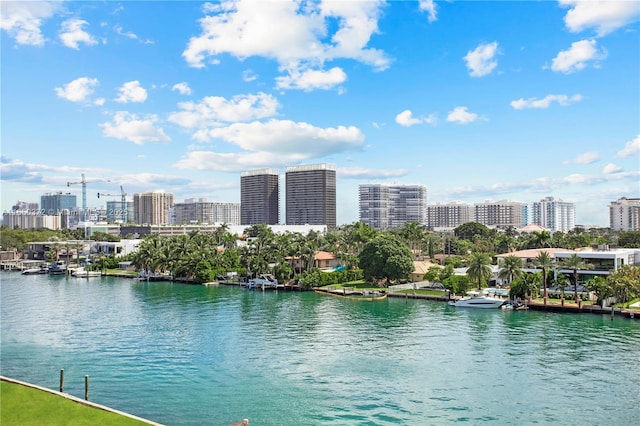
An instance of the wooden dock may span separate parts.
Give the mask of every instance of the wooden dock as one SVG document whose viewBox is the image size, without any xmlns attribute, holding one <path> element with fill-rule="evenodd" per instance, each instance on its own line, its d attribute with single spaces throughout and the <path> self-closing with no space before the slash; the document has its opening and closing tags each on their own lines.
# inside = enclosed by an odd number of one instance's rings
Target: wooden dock
<svg viewBox="0 0 640 426">
<path fill-rule="evenodd" d="M 628 309 L 608 307 L 602 308 L 600 305 L 586 304 L 579 305 L 575 303 L 547 303 L 545 306 L 544 302 L 536 301 L 531 300 L 524 303 L 532 310 L 562 313 L 589 313 L 601 315 L 610 315 L 612 318 L 618 316 L 633 319 L 640 319 L 640 312 L 632 309 Z"/>
</svg>

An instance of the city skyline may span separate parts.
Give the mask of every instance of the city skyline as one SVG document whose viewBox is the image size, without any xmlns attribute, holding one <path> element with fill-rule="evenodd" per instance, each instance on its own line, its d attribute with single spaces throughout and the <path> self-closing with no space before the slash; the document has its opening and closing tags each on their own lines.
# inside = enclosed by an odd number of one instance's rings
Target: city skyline
<svg viewBox="0 0 640 426">
<path fill-rule="evenodd" d="M 322 163 L 336 164 L 337 224 L 358 221 L 358 185 L 376 183 L 426 186 L 428 204 L 458 202 L 471 204 L 509 199 L 530 204 L 549 196 L 576 204 L 576 224 L 609 226 L 608 204 L 622 197 L 638 198 L 640 174 L 640 42 L 637 3 L 564 0 L 556 2 L 441 2 L 437 1 L 283 2 L 230 1 L 219 3 L 177 2 L 1 2 L 2 112 L 1 202 L 6 212 L 18 201 L 38 201 L 41 194 L 62 191 L 81 197 L 80 185 L 66 185 L 87 175 L 87 207 L 103 206 L 97 192 L 118 194 L 120 184 L 129 195 L 159 190 L 174 194 L 175 200 L 204 197 L 213 202 L 240 203 L 240 174 L 248 169 L 277 168 L 282 184 L 286 167 Z"/>
</svg>

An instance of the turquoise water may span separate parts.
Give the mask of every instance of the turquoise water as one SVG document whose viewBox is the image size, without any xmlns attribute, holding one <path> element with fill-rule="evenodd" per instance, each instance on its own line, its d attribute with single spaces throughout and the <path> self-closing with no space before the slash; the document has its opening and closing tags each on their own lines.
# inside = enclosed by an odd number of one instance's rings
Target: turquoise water
<svg viewBox="0 0 640 426">
<path fill-rule="evenodd" d="M 54 389 L 59 387 L 59 370 L 65 368 L 65 392 L 83 397 L 85 374 L 90 376 L 90 400 L 169 425 L 225 425 L 248 417 L 251 425 L 434 425 L 456 422 L 497 424 L 632 425 L 640 418 L 640 321 L 596 315 L 549 314 L 540 312 L 458 309 L 439 302 L 399 299 L 374 302 L 351 301 L 309 293 L 247 291 L 234 287 L 210 287 L 104 278 L 87 280 L 60 276 L 24 276 L 14 272 L 1 272 L 1 374 Z"/>
</svg>

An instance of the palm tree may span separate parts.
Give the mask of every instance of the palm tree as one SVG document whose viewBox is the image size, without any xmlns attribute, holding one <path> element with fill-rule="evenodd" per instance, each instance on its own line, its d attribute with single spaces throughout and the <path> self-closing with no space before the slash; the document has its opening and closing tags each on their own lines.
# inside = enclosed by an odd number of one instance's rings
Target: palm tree
<svg viewBox="0 0 640 426">
<path fill-rule="evenodd" d="M 405 223 L 400 231 L 400 237 L 407 245 L 411 250 L 415 259 L 417 253 L 417 249 L 424 236 L 424 230 L 418 222 L 409 222 Z"/>
<path fill-rule="evenodd" d="M 501 268 L 498 275 L 499 279 L 509 279 L 510 284 L 514 278 L 519 278 L 522 274 L 523 262 L 521 258 L 513 255 L 509 255 L 501 259 Z"/>
<path fill-rule="evenodd" d="M 540 267 L 542 269 L 543 293 L 543 297 L 546 304 L 548 295 L 547 292 L 547 278 L 546 273 L 547 269 L 552 268 L 554 264 L 554 260 L 547 251 L 541 251 L 535 259 L 534 261 L 535 265 Z"/>
<path fill-rule="evenodd" d="M 578 302 L 578 294 L 577 290 L 578 282 L 578 270 L 593 269 L 593 265 L 586 262 L 575 253 L 573 253 L 570 257 L 565 259 L 561 264 L 563 268 L 570 269 L 573 271 L 573 275 L 574 301 Z"/>
<path fill-rule="evenodd" d="M 536 248 L 544 247 L 548 247 L 548 245 L 551 239 L 551 235 L 548 231 L 544 230 L 540 230 L 542 231 L 536 231 L 532 232 L 533 239 L 534 245 L 535 243 Z"/>
<path fill-rule="evenodd" d="M 490 265 L 491 263 L 489 255 L 485 253 L 472 253 L 468 264 L 467 275 L 472 281 L 477 282 L 478 288 L 480 290 L 483 281 L 487 281 L 491 278 L 492 270 Z"/>
</svg>

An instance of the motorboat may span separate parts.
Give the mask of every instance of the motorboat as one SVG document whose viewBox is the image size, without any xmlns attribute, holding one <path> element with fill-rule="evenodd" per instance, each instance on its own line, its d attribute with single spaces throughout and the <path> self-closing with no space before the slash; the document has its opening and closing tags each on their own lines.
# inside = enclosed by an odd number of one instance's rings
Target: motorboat
<svg viewBox="0 0 640 426">
<path fill-rule="evenodd" d="M 83 268 L 76 268 L 71 274 L 72 276 L 81 278 L 100 277 L 102 272 L 98 271 L 93 271 L 87 270 Z"/>
<path fill-rule="evenodd" d="M 50 271 L 48 271 L 48 267 L 45 265 L 43 265 L 37 268 L 31 268 L 25 269 L 20 273 L 24 275 L 41 274 L 46 274 Z"/>
<path fill-rule="evenodd" d="M 454 301 L 450 301 L 449 304 L 453 306 L 459 307 L 463 307 L 485 309 L 489 309 L 500 308 L 505 302 L 505 300 L 498 298 L 489 296 L 485 296 L 481 295 L 477 292 L 468 292 L 467 295 L 470 296 Z"/>
<path fill-rule="evenodd" d="M 63 261 L 57 261 L 50 264 L 49 263 L 48 269 L 48 273 L 52 275 L 56 275 L 65 274 L 67 273 L 67 264 Z"/>
</svg>

